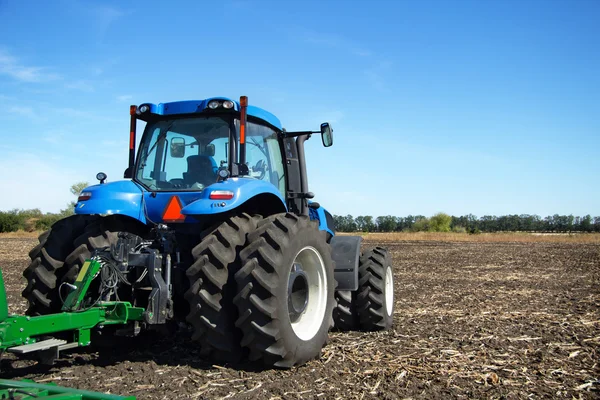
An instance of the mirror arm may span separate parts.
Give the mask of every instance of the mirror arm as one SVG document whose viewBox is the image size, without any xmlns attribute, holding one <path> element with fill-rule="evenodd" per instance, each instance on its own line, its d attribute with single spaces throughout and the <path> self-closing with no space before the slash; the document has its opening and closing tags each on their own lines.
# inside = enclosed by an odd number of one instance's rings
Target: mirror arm
<svg viewBox="0 0 600 400">
<path fill-rule="evenodd" d="M 318 134 L 322 133 L 319 131 L 299 131 L 295 132 L 285 132 L 284 137 L 288 138 L 292 137 L 296 137 L 304 135 Z"/>
</svg>

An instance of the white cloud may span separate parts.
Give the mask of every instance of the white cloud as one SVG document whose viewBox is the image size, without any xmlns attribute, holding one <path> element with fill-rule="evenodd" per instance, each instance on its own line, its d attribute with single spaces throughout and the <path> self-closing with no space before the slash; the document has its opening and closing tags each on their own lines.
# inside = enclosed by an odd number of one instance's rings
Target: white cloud
<svg viewBox="0 0 600 400">
<path fill-rule="evenodd" d="M 119 102 L 126 102 L 132 99 L 134 97 L 131 95 L 121 95 L 116 97 Z"/>
<path fill-rule="evenodd" d="M 9 76 L 19 81 L 32 83 L 52 81 L 61 79 L 60 75 L 48 71 L 48 68 L 44 67 L 23 65 L 17 58 L 11 55 L 7 51 L 0 50 L 0 74 Z"/>
</svg>

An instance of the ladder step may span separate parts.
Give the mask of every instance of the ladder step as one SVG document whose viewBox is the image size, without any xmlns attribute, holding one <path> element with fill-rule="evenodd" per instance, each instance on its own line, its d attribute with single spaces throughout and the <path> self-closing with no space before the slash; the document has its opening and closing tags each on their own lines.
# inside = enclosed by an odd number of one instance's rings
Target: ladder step
<svg viewBox="0 0 600 400">
<path fill-rule="evenodd" d="M 19 354 L 29 353 L 34 351 L 38 351 L 45 350 L 63 345 L 68 342 L 65 340 L 56 339 L 52 338 L 31 344 L 23 345 L 9 348 L 8 351 Z"/>
<path fill-rule="evenodd" d="M 74 348 L 79 347 L 79 344 L 76 342 L 73 342 L 64 344 L 58 346 L 58 350 L 61 351 Z"/>
</svg>

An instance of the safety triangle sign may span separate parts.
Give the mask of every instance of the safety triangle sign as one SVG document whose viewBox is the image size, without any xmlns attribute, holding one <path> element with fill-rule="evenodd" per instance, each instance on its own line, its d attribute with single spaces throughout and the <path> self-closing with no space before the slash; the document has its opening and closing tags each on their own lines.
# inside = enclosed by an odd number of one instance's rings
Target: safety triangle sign
<svg viewBox="0 0 600 400">
<path fill-rule="evenodd" d="M 181 201 L 178 196 L 172 196 L 169 200 L 163 212 L 162 218 L 164 222 L 172 223 L 183 222 L 185 221 L 185 215 L 181 214 L 182 205 Z"/>
</svg>

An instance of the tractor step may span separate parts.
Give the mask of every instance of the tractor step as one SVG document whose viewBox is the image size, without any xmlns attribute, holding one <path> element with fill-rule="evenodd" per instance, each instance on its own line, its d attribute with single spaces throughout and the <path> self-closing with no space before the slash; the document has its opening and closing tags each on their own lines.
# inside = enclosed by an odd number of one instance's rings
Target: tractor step
<svg viewBox="0 0 600 400">
<path fill-rule="evenodd" d="M 8 351 L 19 354 L 24 354 L 36 351 L 48 350 L 49 349 L 67 344 L 67 341 L 58 339 L 51 338 L 46 340 L 30 344 L 13 347 L 9 348 Z"/>
</svg>

